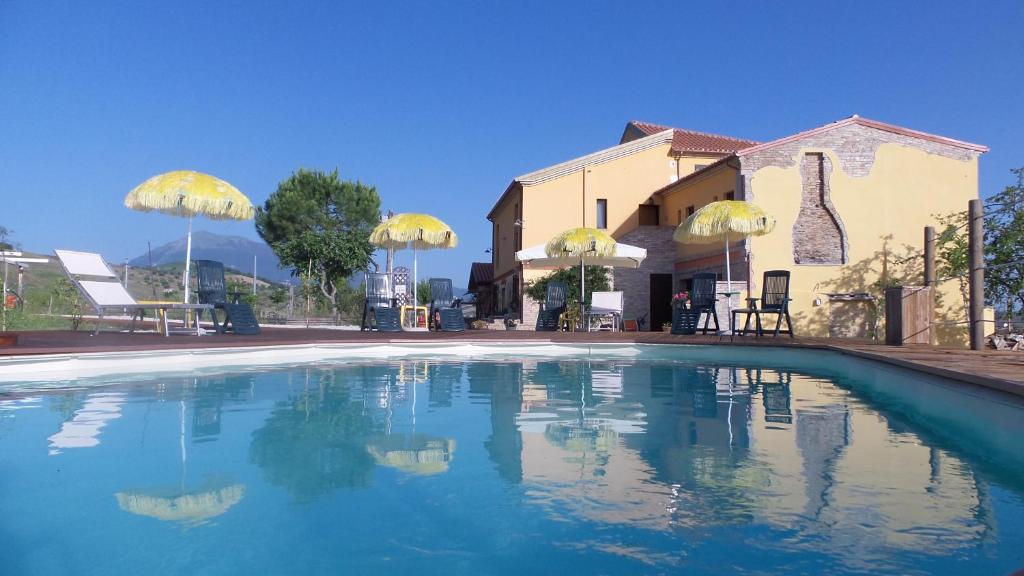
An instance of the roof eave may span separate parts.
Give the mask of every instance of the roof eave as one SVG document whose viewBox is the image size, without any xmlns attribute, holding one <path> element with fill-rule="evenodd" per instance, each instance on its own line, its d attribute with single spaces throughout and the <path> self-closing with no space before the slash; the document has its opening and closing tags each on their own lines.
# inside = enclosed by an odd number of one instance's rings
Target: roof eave
<svg viewBox="0 0 1024 576">
<path fill-rule="evenodd" d="M 855 115 L 851 117 L 792 135 L 739 150 L 735 154 L 740 157 L 767 150 L 785 144 L 853 124 L 856 124 L 888 132 L 965 149 L 980 153 L 987 153 L 990 149 L 983 145 L 971 143 L 898 126 L 864 118 Z"/>
<path fill-rule="evenodd" d="M 729 167 L 738 170 L 740 167 L 737 162 L 734 166 L 732 160 L 738 160 L 736 153 L 732 153 L 703 168 L 685 176 L 655 191 L 652 195 L 656 195 L 661 197 L 665 197 L 675 193 L 674 187 L 704 178 L 717 171 L 725 167 Z"/>
<path fill-rule="evenodd" d="M 490 221 L 494 221 L 493 217 L 495 213 L 505 200 L 511 192 L 519 183 L 517 180 L 513 180 L 508 186 L 489 212 L 486 217 Z"/>
</svg>

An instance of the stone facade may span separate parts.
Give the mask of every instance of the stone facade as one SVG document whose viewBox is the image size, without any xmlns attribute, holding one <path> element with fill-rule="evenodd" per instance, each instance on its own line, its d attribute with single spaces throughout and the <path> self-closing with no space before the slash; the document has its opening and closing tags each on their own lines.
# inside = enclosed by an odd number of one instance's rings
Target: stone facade
<svg viewBox="0 0 1024 576">
<path fill-rule="evenodd" d="M 672 274 L 676 255 L 675 244 L 672 238 L 675 228 L 671 226 L 640 226 L 617 239 L 621 243 L 641 247 L 647 250 L 647 257 L 638 269 L 616 268 L 613 273 L 613 284 L 615 290 L 624 292 L 624 318 L 650 318 L 650 274 Z"/>
<path fill-rule="evenodd" d="M 977 157 L 978 152 L 951 145 L 883 130 L 854 123 L 810 135 L 748 154 L 740 154 L 743 195 L 738 195 L 746 200 L 756 202 L 751 185 L 751 178 L 759 169 L 771 166 L 785 168 L 794 166 L 802 149 L 829 149 L 838 157 L 841 171 L 853 177 L 863 177 L 869 174 L 874 163 L 876 151 L 880 145 L 890 143 L 922 150 L 928 153 L 966 162 Z"/>
<path fill-rule="evenodd" d="M 801 160 L 802 191 L 800 209 L 792 231 L 794 258 L 795 264 L 830 264 L 835 265 L 847 263 L 846 236 L 842 222 L 830 198 L 829 179 L 832 169 L 831 160 L 822 153 L 806 153 Z"/>
<path fill-rule="evenodd" d="M 540 304 L 527 295 L 525 293 L 522 298 L 522 321 L 518 329 L 523 330 L 535 330 L 540 308 Z"/>
</svg>

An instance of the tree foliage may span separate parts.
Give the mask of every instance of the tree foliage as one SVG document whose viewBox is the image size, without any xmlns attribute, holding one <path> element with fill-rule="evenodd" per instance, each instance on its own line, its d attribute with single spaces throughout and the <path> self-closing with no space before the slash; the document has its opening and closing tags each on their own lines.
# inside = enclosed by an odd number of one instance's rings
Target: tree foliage
<svg viewBox="0 0 1024 576">
<path fill-rule="evenodd" d="M 300 169 L 279 185 L 277 190 L 256 212 L 256 229 L 284 265 L 291 268 L 294 276 L 305 275 L 311 269 L 311 280 L 330 303 L 336 318 L 339 313 L 339 288 L 352 273 L 369 268 L 374 247 L 369 243 L 369 233 L 380 218 L 380 200 L 375 188 L 361 183 L 340 179 L 337 170 L 330 172 Z"/>
<path fill-rule="evenodd" d="M 538 302 L 542 302 L 546 299 L 547 286 L 549 282 L 556 281 L 565 283 L 567 287 L 567 301 L 579 304 L 580 293 L 580 265 L 558 270 L 527 285 L 524 290 L 526 294 Z M 590 304 L 591 296 L 594 291 L 608 291 L 610 287 L 609 272 L 607 268 L 600 266 L 586 266 L 585 303 Z"/>
<path fill-rule="evenodd" d="M 985 292 L 987 301 L 1004 303 L 1007 314 L 1024 313 L 1024 167 L 1012 171 L 1017 177 L 1017 184 L 1006 188 L 985 202 L 984 242 L 985 260 Z M 937 273 L 940 278 L 957 278 L 966 307 L 969 245 L 967 227 L 968 221 L 967 212 L 963 211 L 943 216 L 939 219 L 944 228 L 936 240 Z"/>
<path fill-rule="evenodd" d="M 0 251 L 5 250 L 12 250 L 14 247 L 14 245 L 8 241 L 8 238 L 13 235 L 13 231 L 3 226 L 0 226 Z"/>
<path fill-rule="evenodd" d="M 1024 168 L 1019 168 L 1012 171 L 1017 177 L 1016 185 L 1007 187 L 986 202 L 985 240 L 986 266 L 985 272 L 987 295 L 994 300 L 1006 303 L 1007 312 L 1011 314 L 1015 311 L 1024 313 Z"/>
</svg>

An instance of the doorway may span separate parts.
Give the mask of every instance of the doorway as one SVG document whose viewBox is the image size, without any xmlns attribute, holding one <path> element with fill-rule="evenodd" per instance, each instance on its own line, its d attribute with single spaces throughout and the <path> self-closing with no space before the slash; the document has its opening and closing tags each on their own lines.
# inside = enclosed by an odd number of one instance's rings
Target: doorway
<svg viewBox="0 0 1024 576">
<path fill-rule="evenodd" d="M 649 325 L 651 331 L 661 331 L 664 323 L 671 322 L 672 274 L 650 274 L 650 321 Z"/>
<path fill-rule="evenodd" d="M 654 226 L 659 225 L 660 213 L 658 205 L 641 204 L 638 213 L 639 220 L 638 224 L 642 226 Z"/>
</svg>

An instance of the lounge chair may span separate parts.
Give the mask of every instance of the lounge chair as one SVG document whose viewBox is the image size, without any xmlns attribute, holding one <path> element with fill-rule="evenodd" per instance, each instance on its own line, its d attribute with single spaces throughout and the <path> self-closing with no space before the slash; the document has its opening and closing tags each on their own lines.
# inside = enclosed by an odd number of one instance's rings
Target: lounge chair
<svg viewBox="0 0 1024 576">
<path fill-rule="evenodd" d="M 591 321 L 592 316 L 603 317 L 610 316 L 612 320 L 609 330 L 614 331 L 619 331 L 623 328 L 621 319 L 623 308 L 623 297 L 624 293 L 620 291 L 614 291 L 612 292 L 592 292 L 591 306 L 587 312 L 587 328 L 589 332 L 592 328 Z M 597 330 L 605 329 L 604 325 L 599 322 Z"/>
<path fill-rule="evenodd" d="M 225 272 L 223 264 L 218 261 L 206 260 L 193 260 L 198 280 L 197 301 L 201 304 L 209 304 L 214 307 L 209 311 L 214 327 L 218 334 L 229 332 L 242 335 L 254 335 L 259 334 L 261 330 L 255 315 L 250 305 L 241 300 L 242 292 L 230 292 L 230 300 L 226 289 Z M 216 310 L 224 310 L 225 318 L 223 324 L 219 323 Z M 197 315 L 197 320 L 202 314 L 201 310 Z"/>
<path fill-rule="evenodd" d="M 429 283 L 431 294 L 431 300 L 429 308 L 429 317 L 434 324 L 436 329 L 447 331 L 461 331 L 464 327 L 464 322 L 460 306 L 461 301 L 453 296 L 452 280 L 446 278 L 430 278 Z"/>
<path fill-rule="evenodd" d="M 395 306 L 395 302 L 391 293 L 390 278 L 386 273 L 364 273 L 365 298 L 361 326 L 362 331 L 374 328 L 376 318 L 375 311 L 379 308 L 394 308 L 397 316 L 398 310 Z"/>
<path fill-rule="evenodd" d="M 691 308 L 701 313 L 706 314 L 703 329 L 703 334 L 707 334 L 710 322 L 713 318 L 716 333 L 721 330 L 716 309 L 717 274 L 713 273 L 698 273 L 693 276 L 690 295 Z"/>
<path fill-rule="evenodd" d="M 788 311 L 790 276 L 790 272 L 785 270 L 773 270 L 764 272 L 762 286 L 762 296 L 758 298 L 747 298 L 748 308 L 732 309 L 731 327 L 734 334 L 743 335 L 753 332 L 758 336 L 763 336 L 761 314 L 773 314 L 777 316 L 777 321 L 772 335 L 787 334 L 793 337 L 791 319 Z M 737 314 L 746 314 L 746 319 L 743 330 L 735 331 Z M 752 316 L 755 320 L 755 329 L 751 330 L 749 326 Z M 787 330 L 780 330 L 783 318 L 786 322 Z M 759 308 L 758 301 L 761 303 Z"/>
<path fill-rule="evenodd" d="M 387 307 L 379 306 L 373 309 L 375 328 L 380 332 L 401 332 L 402 330 L 399 307 Z"/>
<path fill-rule="evenodd" d="M 106 309 L 125 309 L 133 313 L 130 331 L 134 330 L 135 316 L 143 310 L 148 309 L 162 310 L 166 316 L 167 310 L 212 310 L 213 306 L 208 304 L 162 303 L 141 303 L 135 300 L 118 280 L 117 276 L 99 254 L 64 250 L 54 250 L 62 267 L 70 280 L 96 312 L 98 317 L 96 328 L 93 334 L 98 334 Z M 196 323 L 195 328 L 183 332 L 199 335 L 203 332 Z M 164 326 L 164 336 L 169 336 L 172 331 L 165 319 Z"/>
<path fill-rule="evenodd" d="M 566 303 L 567 287 L 564 283 L 558 282 L 549 282 L 547 286 L 545 302 L 541 303 L 541 307 L 537 318 L 536 331 L 557 331 L 559 326 L 559 318 L 566 308 Z"/>
</svg>

